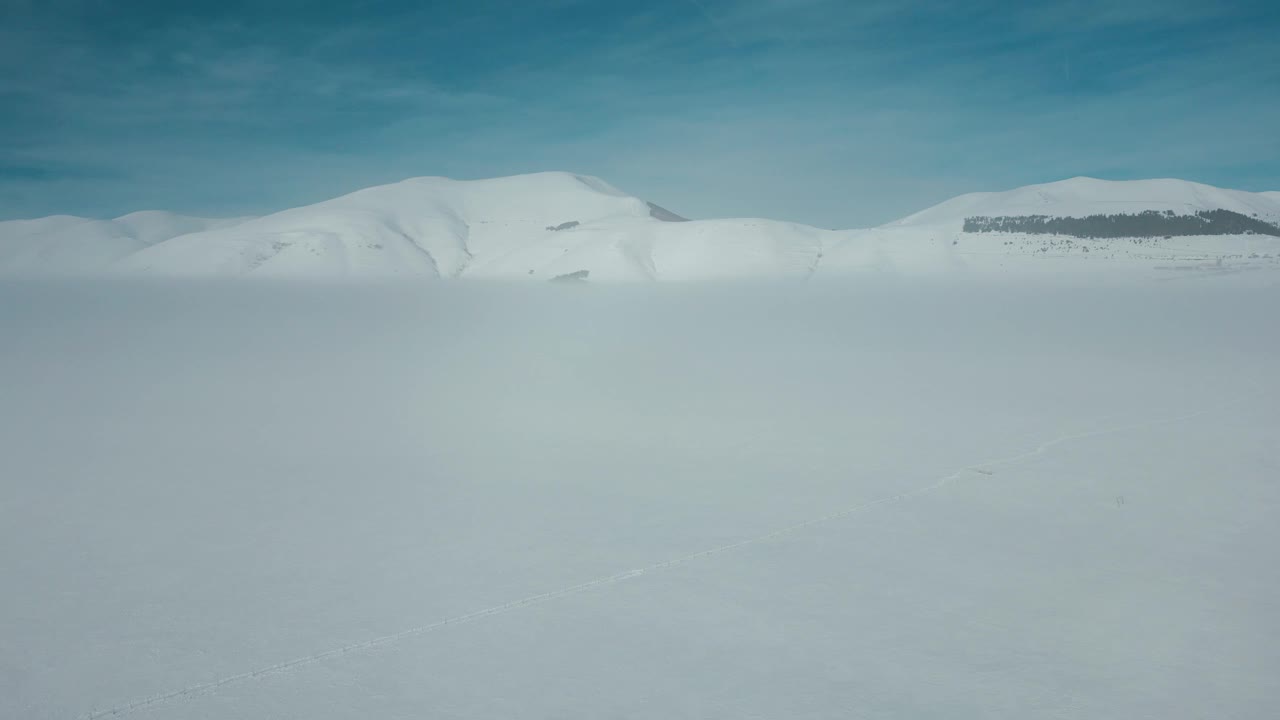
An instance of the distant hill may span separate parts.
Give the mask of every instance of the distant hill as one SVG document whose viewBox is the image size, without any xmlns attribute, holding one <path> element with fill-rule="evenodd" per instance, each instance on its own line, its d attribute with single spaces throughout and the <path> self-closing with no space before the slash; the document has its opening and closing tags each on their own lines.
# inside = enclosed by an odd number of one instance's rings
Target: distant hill
<svg viewBox="0 0 1280 720">
<path fill-rule="evenodd" d="M 963 195 L 886 225 L 890 227 L 933 225 L 963 230 L 965 221 L 971 218 L 1091 218 L 1130 215 L 1141 216 L 1148 212 L 1164 216 L 1196 217 L 1198 213 L 1218 210 L 1280 226 L 1280 193 L 1255 193 L 1227 189 L 1176 179 L 1110 181 L 1080 177 L 1052 183 L 1028 186 L 1002 192 Z M 1146 233 L 1145 227 L 1162 221 L 1171 227 L 1178 223 L 1148 217 L 1148 222 L 1131 224 L 1132 231 Z M 1226 228 L 1230 225 L 1229 215 L 1220 215 L 1203 224 L 1207 227 Z M 1058 225 L 1064 229 L 1093 227 L 1093 232 L 1103 232 L 1102 221 L 1095 221 L 1089 225 L 1073 224 Z M 1043 222 L 1027 220 L 1024 225 L 1035 230 Z M 992 223 L 977 223 L 974 228 L 990 227 Z M 1179 221 L 1187 227 L 1199 220 Z"/>
</svg>

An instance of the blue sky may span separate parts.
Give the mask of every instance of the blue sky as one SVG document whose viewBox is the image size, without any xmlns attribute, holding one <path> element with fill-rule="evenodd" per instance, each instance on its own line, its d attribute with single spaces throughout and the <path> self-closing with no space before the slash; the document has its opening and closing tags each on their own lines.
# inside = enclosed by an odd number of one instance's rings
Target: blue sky
<svg viewBox="0 0 1280 720">
<path fill-rule="evenodd" d="M 1251 190 L 1280 190 L 1280 2 L 1090 1 L 1048 3 L 808 0 L 503 0 L 364 2 L 6 0 L 0 12 L 0 219 L 64 213 L 106 217 L 154 207 L 214 216 L 263 213 L 418 174 L 471 178 L 556 169 L 592 174 L 690 217 L 767 216 L 833 228 L 886 222 L 957 194 L 1086 175 L 1117 179 L 1171 176 Z"/>
</svg>

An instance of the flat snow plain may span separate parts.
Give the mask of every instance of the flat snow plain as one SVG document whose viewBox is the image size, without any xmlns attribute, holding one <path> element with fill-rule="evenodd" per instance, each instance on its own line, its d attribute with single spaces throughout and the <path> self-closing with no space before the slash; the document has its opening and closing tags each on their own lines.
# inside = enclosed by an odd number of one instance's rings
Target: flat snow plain
<svg viewBox="0 0 1280 720">
<path fill-rule="evenodd" d="M 1103 286 L 1076 281 L 1022 283 L 985 276 L 983 281 L 865 280 L 855 284 L 581 287 L 63 283 L 4 283 L 0 300 L 0 717 L 20 719 L 423 718 L 1262 718 L 1280 703 L 1280 340 L 1280 287 L 1225 278 Z"/>
</svg>

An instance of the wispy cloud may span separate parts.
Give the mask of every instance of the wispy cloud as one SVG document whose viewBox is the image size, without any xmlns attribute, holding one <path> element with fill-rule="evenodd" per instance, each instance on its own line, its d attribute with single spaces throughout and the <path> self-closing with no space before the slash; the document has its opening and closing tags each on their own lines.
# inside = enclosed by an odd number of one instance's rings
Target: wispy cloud
<svg viewBox="0 0 1280 720">
<path fill-rule="evenodd" d="M 1272 139 L 1280 117 L 1280 59 L 1272 38 L 1279 22 L 1252 4 L 1081 0 L 1028 4 L 817 0 L 661 0 L 634 6 L 600 0 L 476 0 L 466 6 L 372 1 L 357 9 L 324 3 L 188 4 L 130 9 L 94 0 L 15 4 L 0 32 L 0 157 L 29 172 L 0 173 L 0 214 L 11 216 L 60 211 L 117 214 L 145 205 L 234 214 L 293 204 L 413 174 L 485 175 L 554 168 L 591 172 L 692 215 L 771 215 L 830 226 L 878 223 L 961 191 L 1002 187 L 1078 174 L 1127 176 L 1179 174 L 1218 184 L 1280 188 L 1280 150 Z M 111 168 L 127 179 L 109 184 L 92 179 L 94 168 Z"/>
</svg>

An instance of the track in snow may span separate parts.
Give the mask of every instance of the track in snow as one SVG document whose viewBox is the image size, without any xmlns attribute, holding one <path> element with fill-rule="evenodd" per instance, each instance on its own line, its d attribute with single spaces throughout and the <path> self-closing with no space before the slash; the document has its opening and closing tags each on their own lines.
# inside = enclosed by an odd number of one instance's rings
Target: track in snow
<svg viewBox="0 0 1280 720">
<path fill-rule="evenodd" d="M 868 510 L 874 507 L 907 500 L 933 492 L 969 473 L 991 475 L 989 468 L 1012 464 L 1040 455 L 1059 445 L 1078 440 L 1189 420 L 1221 408 L 1211 408 L 1184 414 L 1060 436 L 1042 443 L 1034 449 L 1010 456 L 965 466 L 927 485 L 788 526 L 768 533 L 639 568 L 622 572 L 412 628 L 215 680 L 141 698 L 119 706 L 79 715 L 79 720 L 95 720 L 126 715 L 144 708 L 212 693 L 223 687 L 256 679 L 268 675 L 286 672 L 348 654 L 370 650 L 445 627 L 465 623 L 634 578 L 747 546 L 764 542 Z"/>
</svg>

